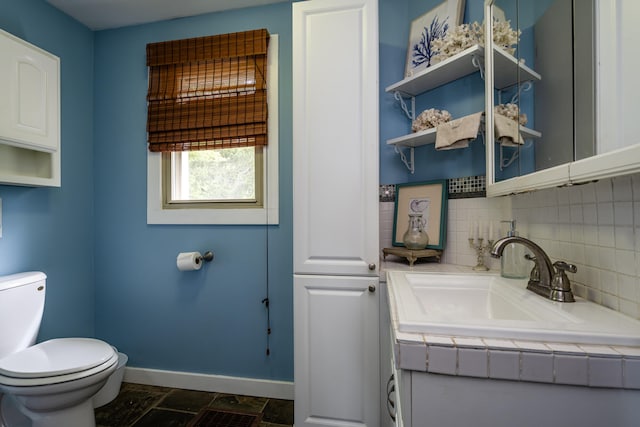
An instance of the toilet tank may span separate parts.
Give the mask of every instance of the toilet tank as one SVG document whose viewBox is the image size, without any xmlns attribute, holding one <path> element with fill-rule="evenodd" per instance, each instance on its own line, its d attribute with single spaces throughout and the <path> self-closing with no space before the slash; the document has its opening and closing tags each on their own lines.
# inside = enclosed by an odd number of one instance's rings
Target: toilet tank
<svg viewBox="0 0 640 427">
<path fill-rule="evenodd" d="M 46 275 L 41 272 L 26 272 L 5 276 L 0 276 L 0 358 L 33 345 L 36 339 L 40 326 L 44 308 Z"/>
</svg>

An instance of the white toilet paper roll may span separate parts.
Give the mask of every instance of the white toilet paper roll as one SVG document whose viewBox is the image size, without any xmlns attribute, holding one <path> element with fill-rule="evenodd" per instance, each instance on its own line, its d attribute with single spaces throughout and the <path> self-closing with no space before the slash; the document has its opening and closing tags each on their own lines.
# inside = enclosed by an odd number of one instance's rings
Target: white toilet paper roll
<svg viewBox="0 0 640 427">
<path fill-rule="evenodd" d="M 176 263 L 177 267 L 180 271 L 190 271 L 199 270 L 202 266 L 202 255 L 198 252 L 184 252 L 178 254 Z"/>
</svg>

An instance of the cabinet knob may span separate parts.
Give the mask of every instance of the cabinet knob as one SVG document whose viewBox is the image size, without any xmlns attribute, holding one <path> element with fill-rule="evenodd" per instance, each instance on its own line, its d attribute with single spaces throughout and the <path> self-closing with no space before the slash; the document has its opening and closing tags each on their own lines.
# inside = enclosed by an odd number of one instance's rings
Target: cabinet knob
<svg viewBox="0 0 640 427">
<path fill-rule="evenodd" d="M 369 285 L 368 289 L 370 293 L 374 293 L 376 289 L 375 285 Z"/>
<path fill-rule="evenodd" d="M 370 263 L 368 266 L 368 268 L 369 270 L 374 271 L 376 268 L 376 264 L 374 263 Z"/>
</svg>

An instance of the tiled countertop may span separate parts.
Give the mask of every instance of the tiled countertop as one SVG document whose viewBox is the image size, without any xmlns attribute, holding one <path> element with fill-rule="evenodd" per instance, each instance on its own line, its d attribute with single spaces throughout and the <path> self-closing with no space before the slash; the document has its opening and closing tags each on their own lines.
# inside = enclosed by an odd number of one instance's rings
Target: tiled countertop
<svg viewBox="0 0 640 427">
<path fill-rule="evenodd" d="M 395 300 L 387 284 L 394 354 L 397 368 L 432 373 L 472 377 L 596 387 L 640 389 L 640 347 L 600 345 L 569 344 L 488 338 L 461 337 L 399 332 Z M 407 264 L 387 261 L 382 263 L 381 281 L 386 281 L 386 271 L 443 272 L 468 273 L 472 271 L 470 267 L 432 263 L 417 264 L 410 268 Z"/>
</svg>

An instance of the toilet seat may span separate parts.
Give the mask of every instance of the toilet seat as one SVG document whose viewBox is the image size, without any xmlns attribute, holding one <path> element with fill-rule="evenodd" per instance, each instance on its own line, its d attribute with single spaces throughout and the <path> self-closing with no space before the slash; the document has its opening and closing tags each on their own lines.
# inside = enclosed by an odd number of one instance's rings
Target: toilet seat
<svg viewBox="0 0 640 427">
<path fill-rule="evenodd" d="M 93 375 L 106 369 L 118 361 L 118 355 L 110 345 L 102 341 L 89 338 L 62 338 L 49 340 L 12 354 L 0 360 L 0 384 L 15 386 L 30 386 L 50 384 L 69 381 Z"/>
</svg>

